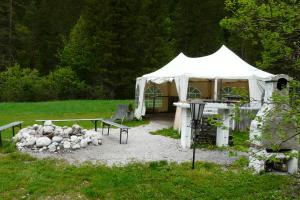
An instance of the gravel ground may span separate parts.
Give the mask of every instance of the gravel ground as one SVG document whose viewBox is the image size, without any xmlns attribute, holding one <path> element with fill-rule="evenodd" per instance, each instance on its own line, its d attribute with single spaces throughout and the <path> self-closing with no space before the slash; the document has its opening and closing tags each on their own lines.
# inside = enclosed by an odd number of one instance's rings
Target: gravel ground
<svg viewBox="0 0 300 200">
<path fill-rule="evenodd" d="M 128 144 L 119 144 L 119 129 L 111 129 L 110 136 L 103 136 L 103 144 L 99 146 L 91 146 L 91 145 L 84 149 L 80 149 L 75 151 L 62 153 L 38 153 L 28 152 L 32 155 L 39 158 L 52 157 L 64 159 L 71 163 L 81 163 L 87 161 L 94 163 L 101 163 L 109 166 L 116 165 L 125 165 L 131 162 L 144 162 L 164 160 L 171 162 L 182 162 L 191 161 L 192 157 L 192 150 L 183 150 L 180 146 L 180 140 L 170 138 L 158 135 L 152 135 L 148 132 L 168 127 L 169 127 L 173 124 L 169 121 L 153 120 L 150 124 L 136 127 L 129 129 L 129 135 Z M 238 153 L 238 157 L 230 157 L 228 151 L 219 151 L 203 150 L 197 149 L 196 154 L 196 160 L 205 161 L 221 164 L 230 164 L 240 156 L 246 153 Z"/>
</svg>

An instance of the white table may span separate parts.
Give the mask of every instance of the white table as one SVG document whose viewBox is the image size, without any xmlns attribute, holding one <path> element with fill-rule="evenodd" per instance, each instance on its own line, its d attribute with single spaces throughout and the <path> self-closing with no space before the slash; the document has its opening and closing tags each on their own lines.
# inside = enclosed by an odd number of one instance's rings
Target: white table
<svg viewBox="0 0 300 200">
<path fill-rule="evenodd" d="M 216 143 L 217 147 L 228 146 L 229 140 L 229 134 L 230 122 L 231 118 L 230 114 L 234 107 L 232 105 L 228 105 L 225 103 L 206 103 L 205 106 L 204 110 L 204 114 L 220 114 L 222 118 L 223 126 L 221 127 L 217 127 L 216 139 Z M 181 146 L 184 148 L 190 148 L 191 144 L 191 131 L 190 124 L 191 120 L 190 111 L 190 104 L 187 102 L 177 102 L 173 104 L 181 109 L 181 117 L 180 115 L 181 121 Z M 243 107 L 240 109 L 248 109 L 250 110 L 257 109 L 259 108 Z"/>
</svg>

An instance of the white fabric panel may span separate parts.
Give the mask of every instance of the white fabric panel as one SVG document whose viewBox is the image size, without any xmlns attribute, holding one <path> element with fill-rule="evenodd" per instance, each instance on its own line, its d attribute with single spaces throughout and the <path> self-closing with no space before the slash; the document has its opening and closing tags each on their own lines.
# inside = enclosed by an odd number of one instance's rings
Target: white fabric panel
<svg viewBox="0 0 300 200">
<path fill-rule="evenodd" d="M 189 78 L 185 76 L 181 76 L 179 77 L 175 77 L 175 83 L 178 95 L 180 101 L 185 101 L 187 100 L 187 96 L 188 88 Z M 179 131 L 180 133 L 181 129 L 181 122 L 182 124 L 181 117 L 181 108 L 177 107 L 176 110 L 174 122 L 174 129 Z"/>
<path fill-rule="evenodd" d="M 186 76 L 178 76 L 180 77 L 175 77 L 175 83 L 177 91 L 179 98 L 180 101 L 186 101 L 187 99 L 188 86 L 189 78 Z"/>
<path fill-rule="evenodd" d="M 254 107 L 260 107 L 261 105 L 262 100 L 263 96 L 263 88 L 259 86 L 258 80 L 254 77 L 253 77 L 248 80 L 249 86 L 250 103 L 251 106 Z"/>
<path fill-rule="evenodd" d="M 139 87 L 139 97 L 138 106 L 135 110 L 135 116 L 137 119 L 141 119 L 144 114 L 145 116 L 146 107 L 145 109 L 144 98 L 144 92 L 146 83 L 146 79 L 144 78 L 138 78 L 136 83 L 136 87 Z"/>
</svg>

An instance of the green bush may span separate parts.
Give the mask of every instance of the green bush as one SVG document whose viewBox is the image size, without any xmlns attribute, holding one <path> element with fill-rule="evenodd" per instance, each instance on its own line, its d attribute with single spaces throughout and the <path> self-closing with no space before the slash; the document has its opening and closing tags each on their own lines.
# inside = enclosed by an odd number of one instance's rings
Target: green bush
<svg viewBox="0 0 300 200">
<path fill-rule="evenodd" d="M 78 98 L 82 99 L 87 97 L 87 93 L 89 90 L 89 86 L 82 81 L 80 81 L 76 74 L 71 68 L 67 67 L 62 67 L 58 68 L 49 74 L 47 78 L 48 80 L 49 86 L 53 88 L 55 91 L 58 99 L 74 99 Z"/>
<path fill-rule="evenodd" d="M 19 65 L 15 65 L 15 66 L 10 67 L 5 71 L 1 73 L 0 74 L 0 97 L 1 101 L 34 101 L 39 100 L 40 96 L 39 95 L 40 90 L 42 89 L 40 84 L 42 78 L 40 78 L 39 73 L 36 69 L 31 70 L 33 69 L 26 68 L 22 69 Z"/>
<path fill-rule="evenodd" d="M 22 68 L 17 64 L 9 68 L 8 67 L 6 71 L 0 72 L 0 101 L 4 102 L 17 101 L 44 101 L 64 99 L 94 99 L 103 98 L 103 90 L 101 86 L 92 87 L 88 85 L 83 81 L 80 80 L 75 72 L 69 67 L 58 67 L 55 71 L 51 72 L 46 76 L 41 76 L 39 72 L 35 69 L 26 68 Z"/>
</svg>

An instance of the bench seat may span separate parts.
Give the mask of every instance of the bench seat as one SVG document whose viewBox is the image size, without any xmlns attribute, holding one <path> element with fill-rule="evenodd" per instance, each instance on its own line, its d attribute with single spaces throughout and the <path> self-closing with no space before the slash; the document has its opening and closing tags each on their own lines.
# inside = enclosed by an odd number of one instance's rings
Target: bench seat
<svg viewBox="0 0 300 200">
<path fill-rule="evenodd" d="M 13 136 L 15 135 L 15 131 L 14 129 L 15 127 L 19 127 L 21 130 L 21 124 L 24 122 L 22 121 L 15 121 L 17 122 L 13 122 L 2 126 L 0 126 L 0 146 L 2 146 L 2 131 L 3 131 L 9 128 L 12 128 Z"/>
<path fill-rule="evenodd" d="M 106 125 L 108 129 L 107 135 L 109 135 L 110 126 L 114 126 L 115 127 L 120 128 L 120 144 L 122 144 L 122 135 L 125 134 L 126 134 L 127 138 L 126 136 L 126 145 L 128 141 L 128 131 L 130 128 L 130 127 L 120 124 L 117 123 L 110 120 L 104 119 L 100 120 L 102 121 L 102 133 L 103 135 L 103 131 Z"/>
</svg>

